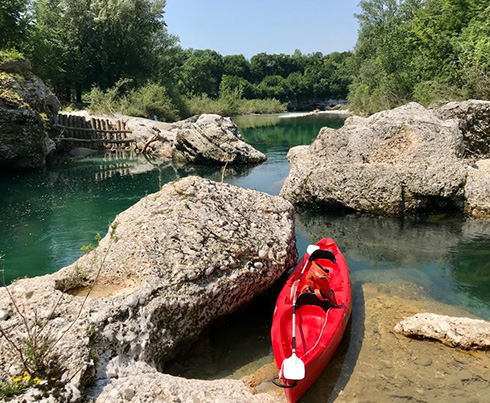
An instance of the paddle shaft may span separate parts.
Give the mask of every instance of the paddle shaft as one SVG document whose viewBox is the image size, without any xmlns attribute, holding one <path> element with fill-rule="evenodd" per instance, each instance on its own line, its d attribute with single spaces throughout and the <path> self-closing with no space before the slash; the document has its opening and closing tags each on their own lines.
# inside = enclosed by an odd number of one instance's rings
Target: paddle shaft
<svg viewBox="0 0 490 403">
<path fill-rule="evenodd" d="M 296 351 L 296 324 L 295 326 L 296 319 L 295 321 L 296 313 L 297 292 L 297 288 L 294 293 L 293 306 L 293 311 L 292 332 L 292 354 L 294 355 Z M 308 265 L 309 259 L 307 259 L 301 272 L 300 275 L 299 279 L 297 280 L 299 285 L 307 265 Z"/>
</svg>

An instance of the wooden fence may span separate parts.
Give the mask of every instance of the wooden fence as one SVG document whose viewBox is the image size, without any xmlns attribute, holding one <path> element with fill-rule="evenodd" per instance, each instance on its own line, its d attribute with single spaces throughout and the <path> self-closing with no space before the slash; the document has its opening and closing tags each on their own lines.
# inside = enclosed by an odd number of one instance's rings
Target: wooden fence
<svg viewBox="0 0 490 403">
<path fill-rule="evenodd" d="M 134 140 L 127 136 L 133 132 L 126 129 L 126 122 L 119 120 L 113 120 L 102 118 L 95 118 L 93 117 L 88 120 L 81 116 L 66 114 L 59 114 L 57 127 L 61 132 L 59 140 L 74 147 L 83 147 L 95 149 L 119 149 L 129 147 Z"/>
</svg>

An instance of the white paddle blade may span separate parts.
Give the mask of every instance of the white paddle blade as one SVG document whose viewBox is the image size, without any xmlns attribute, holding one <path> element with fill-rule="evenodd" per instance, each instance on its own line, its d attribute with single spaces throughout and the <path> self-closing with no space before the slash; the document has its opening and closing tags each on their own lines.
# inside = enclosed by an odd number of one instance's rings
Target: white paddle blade
<svg viewBox="0 0 490 403">
<path fill-rule="evenodd" d="M 314 252 L 319 249 L 321 248 L 317 245 L 309 245 L 307 248 L 307 254 L 311 255 Z"/>
<path fill-rule="evenodd" d="M 300 380 L 304 379 L 305 375 L 305 367 L 303 362 L 297 357 L 294 352 L 291 357 L 284 360 L 283 363 L 283 375 L 285 379 L 292 380 Z"/>
</svg>

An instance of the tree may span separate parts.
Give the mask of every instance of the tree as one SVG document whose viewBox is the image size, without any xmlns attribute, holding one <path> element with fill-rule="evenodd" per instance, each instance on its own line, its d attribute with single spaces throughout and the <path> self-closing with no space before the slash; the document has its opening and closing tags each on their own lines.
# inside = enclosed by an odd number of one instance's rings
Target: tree
<svg viewBox="0 0 490 403">
<path fill-rule="evenodd" d="M 229 93 L 237 94 L 241 97 L 251 99 L 255 97 L 255 92 L 252 84 L 248 81 L 241 77 L 237 76 L 223 75 L 221 80 L 220 89 L 220 96 Z"/>
<path fill-rule="evenodd" d="M 250 62 L 241 54 L 237 55 L 229 55 L 223 57 L 223 64 L 224 64 L 223 68 L 224 74 L 231 76 L 235 76 L 243 78 L 247 80 L 251 79 L 250 72 Z"/>
<path fill-rule="evenodd" d="M 194 50 L 192 49 L 187 51 L 187 57 L 180 69 L 179 80 L 179 87 L 182 93 L 190 95 L 197 95 L 206 94 L 212 97 L 217 97 L 219 92 L 219 88 L 224 69 L 223 58 L 220 54 L 215 51 L 209 50 Z"/>
<path fill-rule="evenodd" d="M 163 20 L 164 0 L 37 0 L 34 15 L 36 23 L 32 31 L 29 52 L 34 62 L 35 71 L 44 79 L 49 81 L 60 95 L 65 93 L 66 98 L 70 98 L 71 89 L 76 89 L 76 102 L 81 102 L 82 90 L 88 90 L 94 84 L 104 88 L 112 87 L 120 78 L 130 77 L 142 82 L 149 78 L 151 67 L 157 59 L 157 52 L 168 35 Z"/>
<path fill-rule="evenodd" d="M 28 12 L 28 8 L 29 0 L 0 0 L 0 49 L 15 48 L 20 48 L 24 41 L 30 20 L 30 16 Z"/>
</svg>

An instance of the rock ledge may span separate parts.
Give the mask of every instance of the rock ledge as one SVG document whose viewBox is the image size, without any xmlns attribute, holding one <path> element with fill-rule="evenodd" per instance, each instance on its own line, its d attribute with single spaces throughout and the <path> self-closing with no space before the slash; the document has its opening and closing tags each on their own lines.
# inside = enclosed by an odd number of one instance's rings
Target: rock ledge
<svg viewBox="0 0 490 403">
<path fill-rule="evenodd" d="M 481 349 L 485 350 L 490 349 L 490 322 L 480 320 L 461 317 L 453 317 L 440 315 L 429 313 L 419 313 L 400 322 L 394 328 L 395 332 L 414 338 L 424 338 L 439 341 L 446 345 L 453 347 L 458 347 L 464 349 Z"/>
</svg>

